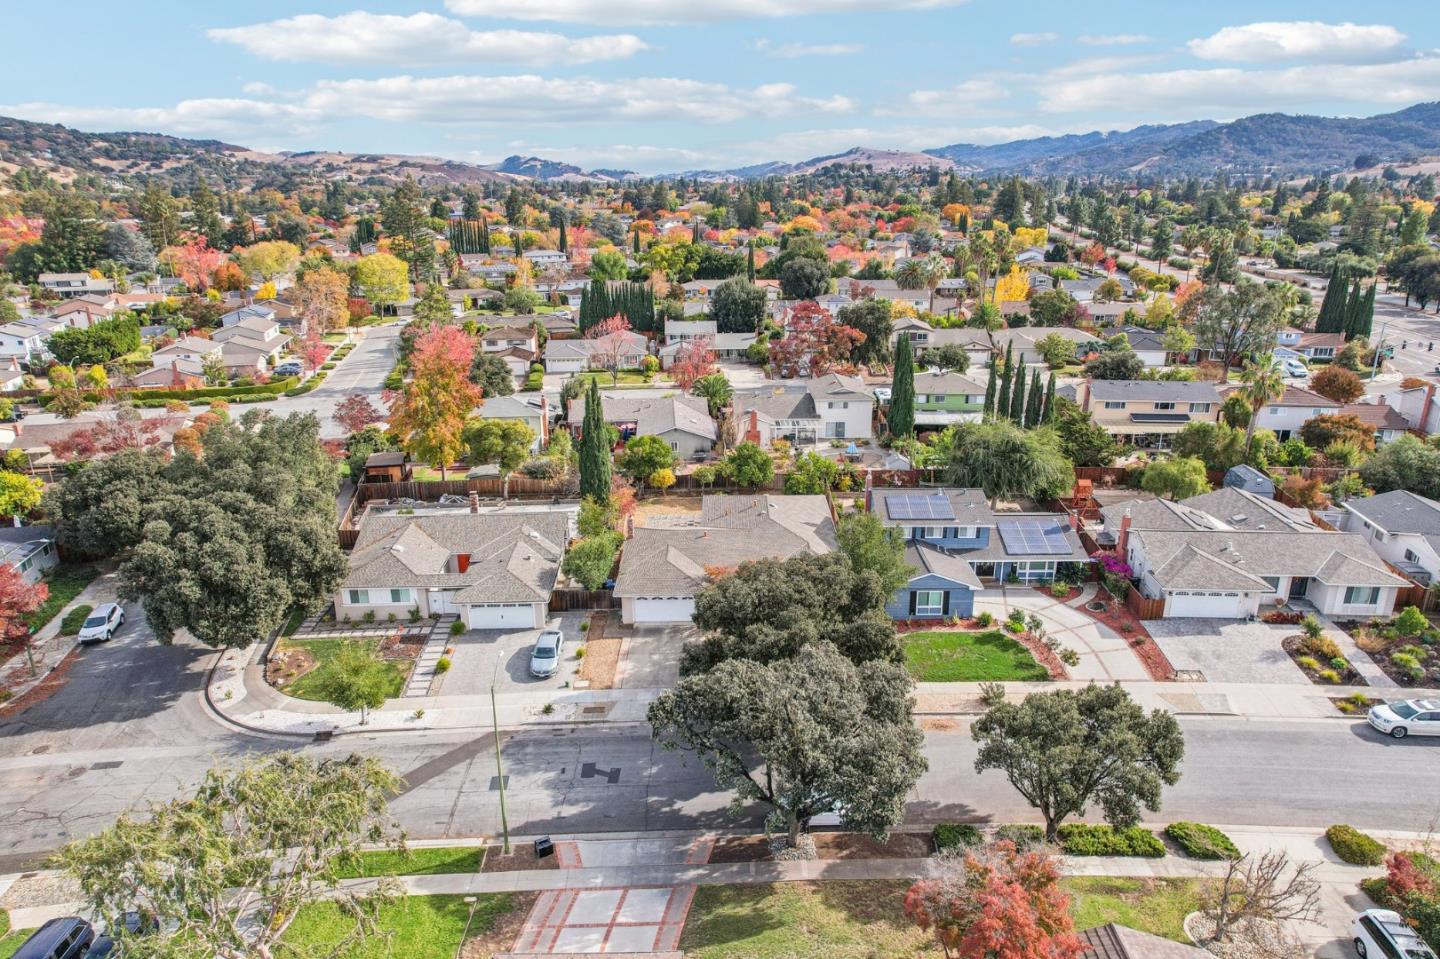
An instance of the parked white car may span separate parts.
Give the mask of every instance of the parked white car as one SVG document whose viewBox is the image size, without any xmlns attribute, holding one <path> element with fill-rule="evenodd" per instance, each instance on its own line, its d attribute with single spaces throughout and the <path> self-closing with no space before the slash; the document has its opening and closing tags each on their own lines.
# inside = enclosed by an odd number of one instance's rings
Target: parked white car
<svg viewBox="0 0 1440 959">
<path fill-rule="evenodd" d="M 1437 959 L 1436 954 L 1396 912 L 1384 909 L 1370 909 L 1360 914 L 1351 924 L 1351 932 L 1356 953 L 1363 959 Z"/>
<path fill-rule="evenodd" d="M 557 672 L 564 643 L 563 634 L 558 630 L 548 629 L 541 632 L 533 647 L 529 670 L 532 676 L 538 678 L 548 678 Z"/>
<path fill-rule="evenodd" d="M 124 622 L 124 612 L 122 607 L 114 603 L 106 603 L 93 610 L 91 614 L 84 622 L 78 634 L 78 641 L 83 644 L 109 641 Z"/>
<path fill-rule="evenodd" d="M 1305 378 L 1310 375 L 1310 371 L 1304 363 L 1296 359 L 1287 359 L 1284 363 L 1284 369 L 1286 376 L 1294 378 Z"/>
<path fill-rule="evenodd" d="M 1404 700 L 1372 707 L 1368 712 L 1367 719 L 1370 725 L 1379 731 L 1400 740 L 1409 735 L 1440 736 L 1440 700 Z"/>
</svg>

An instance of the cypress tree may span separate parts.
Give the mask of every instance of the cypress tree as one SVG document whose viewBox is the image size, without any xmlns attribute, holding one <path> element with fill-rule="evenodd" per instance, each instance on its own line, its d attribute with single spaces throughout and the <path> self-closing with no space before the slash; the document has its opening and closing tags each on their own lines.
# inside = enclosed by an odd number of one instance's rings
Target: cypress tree
<svg viewBox="0 0 1440 959">
<path fill-rule="evenodd" d="M 1377 284 L 1373 281 L 1361 298 L 1354 324 L 1354 336 L 1367 338 L 1371 335 Z"/>
<path fill-rule="evenodd" d="M 1046 393 L 1043 416 L 1043 422 L 1047 424 L 1054 423 L 1056 416 L 1056 407 L 1055 403 L 1056 385 L 1056 374 L 1052 371 L 1050 374 Z"/>
<path fill-rule="evenodd" d="M 1361 306 L 1361 285 L 1358 280 L 1349 290 L 1348 297 L 1346 298 L 1342 324 L 1340 330 L 1344 335 L 1347 341 L 1355 337 L 1359 321 Z"/>
<path fill-rule="evenodd" d="M 984 404 L 984 416 L 994 415 L 997 383 L 997 359 L 992 359 L 989 369 Z"/>
<path fill-rule="evenodd" d="M 1345 295 L 1345 291 L 1340 281 L 1338 266 L 1334 267 L 1330 277 L 1316 322 L 1316 332 L 1327 333 L 1343 332 L 1343 322 L 1340 316 Z"/>
<path fill-rule="evenodd" d="M 748 247 L 747 254 L 747 277 L 749 282 L 753 284 L 756 278 L 754 251 L 753 243 Z"/>
<path fill-rule="evenodd" d="M 913 436 L 915 415 L 914 368 L 911 343 L 908 336 L 900 335 L 897 341 L 889 420 L 890 433 L 896 438 Z"/>
<path fill-rule="evenodd" d="M 1019 367 L 1014 377 L 1013 393 L 1009 404 L 1008 413 L 1009 418 L 1018 425 L 1024 426 L 1025 404 L 1025 368 Z"/>
<path fill-rule="evenodd" d="M 558 248 L 560 252 L 568 252 L 567 234 L 566 227 L 566 221 L 562 218 L 559 223 L 558 236 Z"/>
<path fill-rule="evenodd" d="M 1029 386 L 1029 391 L 1025 411 L 1024 425 L 1028 428 L 1033 428 L 1039 425 L 1041 416 L 1043 399 L 1041 379 L 1039 369 L 1033 371 Z"/>
<path fill-rule="evenodd" d="M 580 479 L 580 493 L 582 497 L 591 497 L 598 503 L 608 503 L 611 493 L 611 462 L 601 400 L 598 387 L 598 380 L 592 378 L 586 400 L 579 457 Z"/>
<path fill-rule="evenodd" d="M 998 392 L 996 396 L 995 414 L 999 417 L 1008 417 L 1009 413 L 1013 371 L 1008 357 L 1004 360 Z"/>
<path fill-rule="evenodd" d="M 637 230 L 632 233 L 633 239 L 633 252 L 638 257 L 641 252 L 641 244 L 639 232 Z"/>
</svg>

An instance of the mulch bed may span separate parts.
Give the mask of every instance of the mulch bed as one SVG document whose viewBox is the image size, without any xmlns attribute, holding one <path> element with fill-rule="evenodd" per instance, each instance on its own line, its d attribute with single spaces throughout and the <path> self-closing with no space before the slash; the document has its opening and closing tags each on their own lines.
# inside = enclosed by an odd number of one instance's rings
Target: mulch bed
<svg viewBox="0 0 1440 959">
<path fill-rule="evenodd" d="M 502 853 L 502 845 L 487 846 L 481 873 L 537 870 L 550 870 L 559 868 L 558 855 L 553 855 L 543 858 L 536 858 L 532 843 L 512 843 L 511 852 L 508 856 Z"/>
<path fill-rule="evenodd" d="M 1307 667 L 1299 661 L 1308 655 L 1302 647 L 1306 637 L 1298 634 L 1286 637 L 1282 641 L 1282 648 L 1296 665 L 1313 684 L 1320 685 L 1336 685 L 1367 686 L 1368 684 L 1364 677 L 1354 669 L 1353 665 L 1349 666 L 1343 671 L 1335 670 L 1339 675 L 1339 683 L 1333 683 L 1321 678 L 1318 671 Z M 1331 670 L 1330 663 L 1321 661 L 1320 670 Z"/>
<path fill-rule="evenodd" d="M 1435 677 L 1440 675 L 1440 648 L 1424 644 L 1419 638 L 1406 638 L 1386 639 L 1378 634 L 1372 624 L 1346 622 L 1338 625 L 1351 635 L 1360 649 L 1369 655 L 1380 669 L 1400 686 L 1408 688 L 1433 686 L 1437 684 Z M 1416 680 L 1402 670 L 1391 661 L 1391 656 L 1407 646 L 1417 646 L 1428 654 L 1419 660 L 1427 670 L 1429 674 Z"/>
<path fill-rule="evenodd" d="M 1039 664 L 1043 666 L 1049 671 L 1051 679 L 1059 681 L 1069 679 L 1069 674 L 1064 664 L 1060 659 L 1057 652 L 1052 650 L 1044 643 L 1027 631 L 1016 634 L 1002 629 L 1003 634 L 1018 642 L 1028 650 Z"/>
<path fill-rule="evenodd" d="M 1127 639 L 1132 650 L 1155 681 L 1174 681 L 1176 673 L 1174 668 L 1138 618 L 1122 602 L 1106 601 L 1104 610 L 1091 610 L 1088 603 L 1073 607 L 1114 630 Z M 1109 596 L 1103 589 L 1097 595 L 1102 597 Z"/>
<path fill-rule="evenodd" d="M 975 631 L 983 629 L 997 628 L 1000 624 L 996 622 L 988 627 L 983 625 L 974 617 L 956 619 L 947 617 L 943 618 L 915 619 L 911 620 L 898 620 L 894 622 L 895 629 L 898 634 L 920 631 L 944 631 L 948 629 L 959 631 Z"/>
<path fill-rule="evenodd" d="M 381 658 L 390 661 L 405 661 L 412 662 L 417 659 L 428 639 L 428 633 L 417 635 L 398 632 L 382 639 L 378 647 Z"/>
<path fill-rule="evenodd" d="M 585 654 L 580 667 L 579 678 L 589 683 L 590 689 L 608 689 L 614 686 L 624 641 L 622 636 L 606 636 L 607 629 L 613 629 L 608 611 L 592 612 L 588 630 L 582 634 Z"/>
<path fill-rule="evenodd" d="M 317 665 L 317 660 L 308 650 L 297 647 L 276 646 L 265 667 L 265 679 L 268 684 L 278 687 L 298 679 L 313 670 Z"/>
<path fill-rule="evenodd" d="M 77 647 L 69 652 L 53 670 L 25 693 L 0 705 L 0 717 L 10 717 L 38 703 L 45 701 L 63 687 L 68 678 L 68 673 L 78 659 L 81 649 Z M 23 667 L 28 678 L 28 665 Z"/>
<path fill-rule="evenodd" d="M 1050 587 L 1034 587 L 1035 591 L 1063 603 L 1067 604 L 1079 596 L 1083 590 L 1082 586 L 1070 585 L 1066 594 L 1062 597 L 1055 596 Z"/>
<path fill-rule="evenodd" d="M 892 832 L 884 843 L 862 834 L 831 832 L 810 833 L 815 843 L 817 856 L 821 860 L 896 859 L 925 858 L 933 851 L 928 834 Z M 769 861 L 771 857 L 768 837 L 762 835 L 747 836 L 728 836 L 717 839 L 708 862 L 748 862 Z"/>
<path fill-rule="evenodd" d="M 1348 716 L 1362 716 L 1369 708 L 1380 704 L 1384 701 L 1365 696 L 1363 706 L 1350 697 L 1329 697 L 1330 701 L 1334 704 L 1338 711 Z M 1359 697 L 1364 694 L 1354 694 Z"/>
</svg>

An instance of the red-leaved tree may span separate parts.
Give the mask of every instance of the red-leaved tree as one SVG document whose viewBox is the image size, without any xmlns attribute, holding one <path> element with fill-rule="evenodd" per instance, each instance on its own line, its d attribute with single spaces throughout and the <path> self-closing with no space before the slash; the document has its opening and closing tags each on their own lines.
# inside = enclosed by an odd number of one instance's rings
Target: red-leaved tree
<svg viewBox="0 0 1440 959">
<path fill-rule="evenodd" d="M 813 376 L 823 375 L 839 364 L 848 363 L 853 352 L 866 338 L 865 334 L 856 328 L 836 322 L 830 313 L 813 301 L 805 301 L 792 308 L 785 322 L 785 336 L 770 342 L 770 361 L 781 376 L 792 377 L 806 371 Z"/>
<path fill-rule="evenodd" d="M 905 915 L 925 930 L 932 930 L 948 959 L 1079 959 L 1087 948 L 1075 933 L 1068 911 L 1069 899 L 1059 890 L 1059 864 L 1053 856 L 1043 851 L 1019 852 L 1012 842 L 1004 841 L 942 862 L 940 877 L 917 881 L 906 894 L 903 906 Z"/>
<path fill-rule="evenodd" d="M 12 564 L 0 565 L 0 642 L 9 645 L 23 644 L 32 675 L 35 671 L 32 634 L 24 616 L 35 611 L 48 597 L 48 586 L 43 583 L 29 584 Z"/>
<path fill-rule="evenodd" d="M 346 397 L 336 405 L 332 418 L 348 433 L 356 433 L 362 431 L 365 427 L 383 420 L 385 415 L 364 395 L 356 393 Z"/>
<path fill-rule="evenodd" d="M 204 236 L 198 236 L 190 242 L 176 247 L 174 261 L 177 274 L 190 290 L 202 292 L 210 287 L 215 272 L 225 260 L 225 254 L 221 251 L 211 248 Z"/>
<path fill-rule="evenodd" d="M 684 391 L 688 392 L 695 381 L 716 371 L 715 356 L 712 346 L 713 342 L 708 335 L 687 340 L 679 349 L 670 371 L 673 381 Z"/>
<path fill-rule="evenodd" d="M 631 325 L 625 315 L 617 314 L 593 325 L 586 333 L 586 338 L 595 342 L 593 358 L 596 363 L 611 373 L 613 383 L 618 384 L 618 375 L 622 360 L 633 339 L 631 335 Z"/>
<path fill-rule="evenodd" d="M 467 417 L 482 401 L 482 391 L 468 379 L 475 348 L 475 339 L 458 326 L 444 325 L 431 328 L 417 338 L 410 360 L 411 378 L 394 398 L 390 420 L 392 428 L 402 438 L 402 446 L 418 459 L 439 466 L 443 480 L 447 466 L 455 461 L 463 449 L 462 435 Z"/>
<path fill-rule="evenodd" d="M 143 418 L 134 408 L 120 408 L 112 416 L 95 421 L 92 425 L 79 429 L 60 439 L 51 442 L 50 449 L 53 455 L 61 461 L 89 460 L 132 449 L 145 449 L 162 443 L 165 437 L 163 429 L 174 421 L 175 417 L 170 415 Z"/>
</svg>

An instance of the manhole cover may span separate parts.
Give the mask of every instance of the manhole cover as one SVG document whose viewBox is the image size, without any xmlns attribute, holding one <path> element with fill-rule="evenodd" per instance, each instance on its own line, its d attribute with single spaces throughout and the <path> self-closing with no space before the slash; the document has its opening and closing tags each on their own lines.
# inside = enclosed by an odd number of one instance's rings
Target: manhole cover
<svg viewBox="0 0 1440 959">
<path fill-rule="evenodd" d="M 1202 671 L 1198 670 L 1177 670 L 1175 674 L 1175 681 L 1180 682 L 1201 683 L 1205 682 L 1205 677 Z"/>
<path fill-rule="evenodd" d="M 89 768 L 92 770 L 101 770 L 119 768 L 123 763 L 123 761 L 104 761 L 95 763 Z"/>
</svg>

